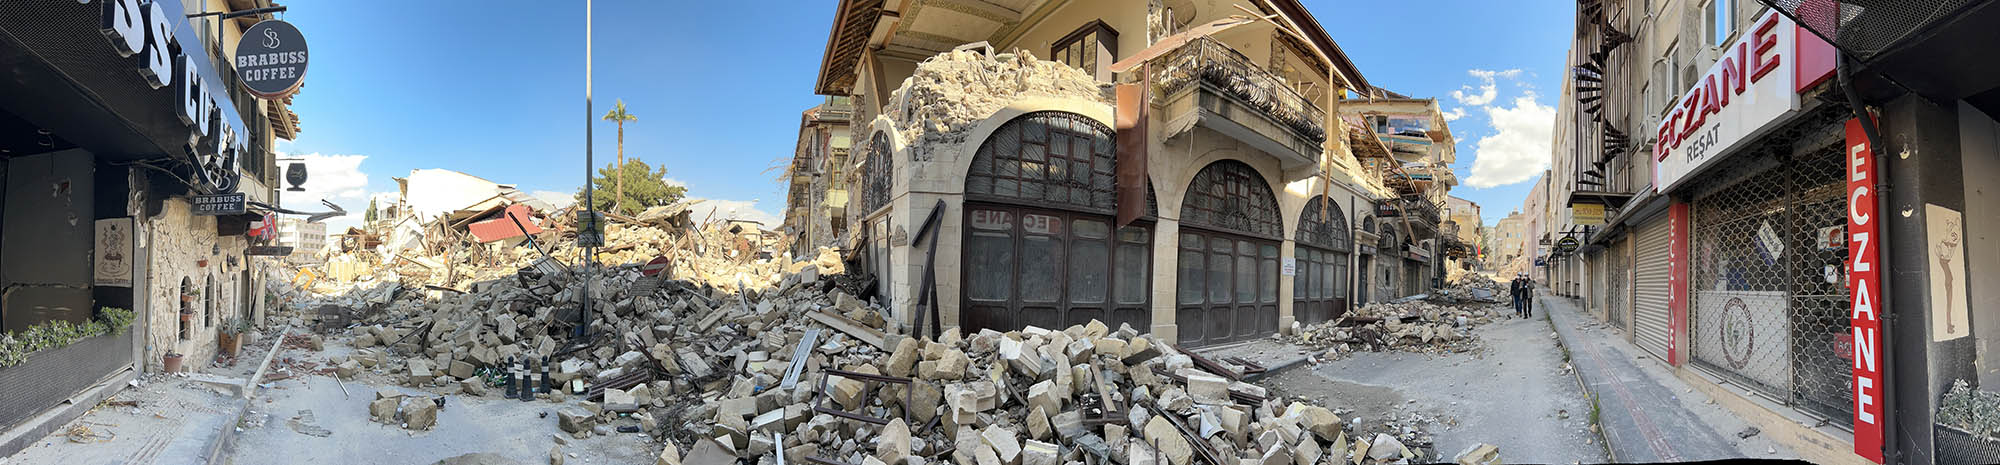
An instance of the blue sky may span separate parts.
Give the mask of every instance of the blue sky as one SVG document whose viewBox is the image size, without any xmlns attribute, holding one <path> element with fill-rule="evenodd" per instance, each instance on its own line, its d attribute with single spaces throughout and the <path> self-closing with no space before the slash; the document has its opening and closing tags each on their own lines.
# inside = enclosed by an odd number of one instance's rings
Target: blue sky
<svg viewBox="0 0 2000 465">
<path fill-rule="evenodd" d="M 572 192 L 583 183 L 584 12 L 581 5 L 554 9 L 549 2 L 356 2 L 297 2 L 284 17 L 306 33 L 313 53 L 306 85 L 294 102 L 304 127 L 298 140 L 280 145 L 281 152 L 309 158 L 312 191 L 287 197 L 286 205 L 305 209 L 327 197 L 357 212 L 373 194 L 395 191 L 394 178 L 422 168 L 451 168 L 531 191 Z M 784 190 L 771 167 L 791 156 L 800 112 L 823 100 L 811 91 L 834 8 L 833 2 L 670 2 L 609 0 L 595 3 L 594 77 L 596 161 L 602 167 L 616 156 L 616 127 L 597 119 L 620 98 L 640 120 L 626 125 L 625 154 L 667 167 L 671 178 L 688 184 L 691 196 L 714 199 L 726 208 L 775 214 L 783 210 Z M 1569 2 L 1401 1 L 1305 1 L 1372 83 L 1412 96 L 1437 97 L 1445 110 L 1463 109 L 1465 116 L 1450 123 L 1460 142 L 1458 170 L 1462 182 L 1473 176 L 1482 138 L 1490 137 L 1485 181 L 1508 181 L 1547 162 L 1546 122 L 1541 125 L 1540 154 L 1533 153 L 1538 110 L 1554 107 L 1573 9 Z M 1484 189 L 1462 186 L 1454 193 L 1482 204 L 1488 225 L 1519 205 L 1533 178 Z M 1485 98 L 1484 81 L 1470 70 L 1491 70 L 1493 98 Z M 1531 90 L 1540 93 L 1526 106 L 1518 99 Z"/>
</svg>

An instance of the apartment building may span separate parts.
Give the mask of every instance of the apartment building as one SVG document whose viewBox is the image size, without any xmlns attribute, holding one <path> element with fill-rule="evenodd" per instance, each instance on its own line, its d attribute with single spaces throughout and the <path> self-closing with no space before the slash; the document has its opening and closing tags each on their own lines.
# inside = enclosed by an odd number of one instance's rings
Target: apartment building
<svg viewBox="0 0 2000 465">
<path fill-rule="evenodd" d="M 872 297 L 888 302 L 898 325 L 1009 329 L 1031 326 L 1060 328 L 1093 320 L 1134 327 L 1193 347 L 1251 340 L 1293 325 L 1333 319 L 1355 305 L 1420 292 L 1435 284 L 1439 210 L 1449 185 L 1450 133 L 1432 101 L 1399 96 L 1368 81 L 1319 22 L 1295 0 L 1249 2 L 1112 0 L 1089 1 L 844 0 L 838 3 L 815 92 L 852 98 L 848 243 L 881 284 Z"/>
<path fill-rule="evenodd" d="M 1993 308 L 1969 309 L 1964 303 L 1995 299 L 1990 270 L 2000 268 L 2000 250 L 1961 243 L 1960 238 L 1989 237 L 2000 225 L 1991 193 L 1978 187 L 2000 171 L 1994 116 L 2000 108 L 2000 69 L 1967 50 L 2000 38 L 2000 6 L 1980 1 L 1924 1 L 1872 4 L 1730 0 L 1602 0 L 1579 2 L 1560 132 L 1570 136 L 1555 152 L 1551 231 L 1580 240 L 1550 257 L 1556 283 L 1579 283 L 1582 291 L 1564 290 L 1696 388 L 1707 391 L 1775 437 L 1800 438 L 1793 446 L 1806 459 L 1820 463 L 1989 463 L 2000 459 L 1991 447 L 1977 445 L 1940 405 L 1954 382 L 1988 390 L 2000 385 L 2000 368 L 1984 345 L 2000 335 L 2000 325 L 1975 323 Z"/>
<path fill-rule="evenodd" d="M 825 102 L 802 113 L 796 149 L 790 168 L 790 184 L 786 214 L 782 228 L 788 228 L 794 239 L 791 249 L 794 256 L 808 256 L 821 247 L 841 247 L 840 239 L 846 237 L 848 215 L 846 209 L 849 193 L 847 185 L 848 156 L 852 145 L 849 125 L 853 111 L 850 97 L 828 96 Z"/>
</svg>

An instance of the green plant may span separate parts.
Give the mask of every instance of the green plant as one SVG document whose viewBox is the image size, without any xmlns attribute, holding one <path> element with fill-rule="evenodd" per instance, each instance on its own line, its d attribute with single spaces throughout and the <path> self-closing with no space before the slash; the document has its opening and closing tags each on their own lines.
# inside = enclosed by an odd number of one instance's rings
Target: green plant
<svg viewBox="0 0 2000 465">
<path fill-rule="evenodd" d="M 104 307 L 100 309 L 99 317 L 107 325 L 114 334 L 121 335 L 125 334 L 129 329 L 136 316 L 131 310 L 117 307 Z"/>
<path fill-rule="evenodd" d="M 10 367 L 24 363 L 29 355 L 44 350 L 65 346 L 80 340 L 108 333 L 112 328 L 103 321 L 94 319 L 82 324 L 72 323 L 66 320 L 54 320 L 32 326 L 17 336 L 11 332 L 0 334 L 0 367 Z"/>
<path fill-rule="evenodd" d="M 248 321 L 241 318 L 232 316 L 227 318 L 222 321 L 218 329 L 225 334 L 233 335 L 239 335 L 248 331 L 249 325 Z"/>
</svg>

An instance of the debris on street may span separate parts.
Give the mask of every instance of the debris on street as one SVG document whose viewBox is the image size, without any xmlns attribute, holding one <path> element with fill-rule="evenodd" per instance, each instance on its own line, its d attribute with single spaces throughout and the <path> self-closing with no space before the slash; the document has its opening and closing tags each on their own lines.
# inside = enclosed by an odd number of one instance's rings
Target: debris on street
<svg viewBox="0 0 2000 465">
<path fill-rule="evenodd" d="M 1339 358 L 1341 354 L 1363 351 L 1377 352 L 1391 350 L 1431 353 L 1459 353 L 1477 350 L 1480 341 L 1474 330 L 1478 326 L 1491 322 L 1499 315 L 1497 299 L 1490 297 L 1499 293 L 1499 285 L 1480 273 L 1467 273 L 1451 286 L 1430 294 L 1421 294 L 1385 302 L 1368 303 L 1336 319 L 1311 325 L 1297 325 L 1287 341 L 1320 350 L 1316 358 L 1326 360 Z"/>
<path fill-rule="evenodd" d="M 551 226 L 508 251 L 463 240 L 410 249 L 372 275 L 358 271 L 352 280 L 279 290 L 298 325 L 314 325 L 354 350 L 324 359 L 325 366 L 291 368 L 379 386 L 398 385 L 434 393 L 414 396 L 383 386 L 368 407 L 374 421 L 417 431 L 431 429 L 451 395 L 543 403 L 553 424 L 572 439 L 636 432 L 664 442 L 662 460 L 707 465 L 782 454 L 783 460 L 870 465 L 941 462 L 994 465 L 1237 463 L 1400 462 L 1427 459 L 1388 436 L 1352 437 L 1340 414 L 1308 402 L 1277 398 L 1261 387 L 1205 366 L 1206 361 L 1128 326 L 1113 328 L 1096 321 L 1063 329 L 1044 328 L 910 336 L 912 324 L 857 296 L 864 278 L 847 276 L 840 256 L 829 249 L 802 261 L 761 253 L 720 224 L 684 227 L 636 221 L 612 223 L 597 259 L 626 265 L 591 265 Z M 1370 307 L 1372 337 L 1346 336 L 1357 341 L 1461 341 L 1467 329 L 1429 323 L 1487 316 L 1419 301 Z M 307 350 L 333 342 L 301 337 L 284 345 Z M 379 260 L 366 250 L 347 253 L 356 262 Z"/>
</svg>

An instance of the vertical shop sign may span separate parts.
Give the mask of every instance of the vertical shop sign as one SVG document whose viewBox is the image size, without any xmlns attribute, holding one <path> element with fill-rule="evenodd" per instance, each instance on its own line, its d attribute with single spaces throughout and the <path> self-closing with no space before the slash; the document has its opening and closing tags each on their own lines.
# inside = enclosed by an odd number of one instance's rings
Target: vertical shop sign
<svg viewBox="0 0 2000 465">
<path fill-rule="evenodd" d="M 1851 119 L 1845 125 L 1848 207 L 1847 230 L 1849 243 L 1849 288 L 1851 299 L 1852 360 L 1854 408 L 1853 427 L 1855 453 L 1877 463 L 1883 463 L 1883 379 L 1879 363 L 1881 346 L 1880 308 L 1876 299 L 1880 289 L 1878 264 L 1879 222 L 1875 221 L 1877 210 L 1876 193 L 1873 187 L 1876 171 L 1874 155 L 1858 119 Z"/>
<path fill-rule="evenodd" d="M 1689 262 L 1688 240 L 1691 229 L 1690 218 L 1691 204 L 1676 199 L 1669 207 L 1668 280 L 1668 297 L 1667 301 L 1669 314 L 1668 349 L 1668 364 L 1678 366 L 1681 362 L 1678 351 L 1680 344 L 1679 337 L 1687 329 Z"/>
</svg>

